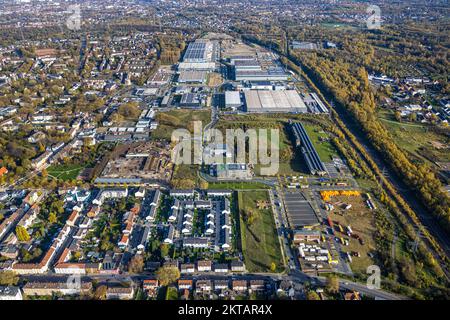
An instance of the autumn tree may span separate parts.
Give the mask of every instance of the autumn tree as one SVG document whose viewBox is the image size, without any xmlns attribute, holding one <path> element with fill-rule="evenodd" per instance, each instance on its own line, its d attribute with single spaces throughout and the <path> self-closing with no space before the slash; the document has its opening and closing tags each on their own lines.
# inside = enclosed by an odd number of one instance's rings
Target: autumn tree
<svg viewBox="0 0 450 320">
<path fill-rule="evenodd" d="M 172 283 L 173 283 L 180 278 L 180 272 L 178 268 L 177 267 L 167 266 L 163 266 L 156 271 L 156 277 L 162 286 L 166 286 Z"/>
<path fill-rule="evenodd" d="M 28 242 L 30 239 L 31 238 L 29 234 L 26 229 L 22 226 L 18 225 L 15 230 L 16 234 L 18 240 L 22 242 Z"/>
<path fill-rule="evenodd" d="M 326 284 L 326 288 L 327 292 L 334 294 L 339 292 L 339 278 L 336 276 L 330 275 L 332 276 L 327 277 Z"/>
<path fill-rule="evenodd" d="M 160 245 L 160 253 L 161 257 L 164 257 L 168 256 L 169 250 L 169 245 L 163 243 L 163 244 Z"/>
<path fill-rule="evenodd" d="M 309 300 L 320 300 L 320 298 L 317 292 L 316 292 L 312 290 L 311 290 L 306 293 L 306 299 Z"/>
<path fill-rule="evenodd" d="M 102 286 L 97 287 L 94 293 L 94 299 L 99 300 L 105 300 L 106 298 L 107 287 L 104 285 L 100 285 Z"/>
<path fill-rule="evenodd" d="M 270 270 L 272 273 L 276 271 L 276 265 L 273 261 L 270 266 Z"/>
<path fill-rule="evenodd" d="M 0 285 L 5 286 L 17 285 L 17 284 L 19 280 L 19 276 L 15 273 L 12 271 L 1 271 L 0 274 Z"/>
<path fill-rule="evenodd" d="M 140 273 L 143 271 L 144 267 L 144 260 L 142 255 L 136 255 L 130 260 L 129 264 L 128 269 L 130 273 L 136 273 L 134 274 Z"/>
</svg>

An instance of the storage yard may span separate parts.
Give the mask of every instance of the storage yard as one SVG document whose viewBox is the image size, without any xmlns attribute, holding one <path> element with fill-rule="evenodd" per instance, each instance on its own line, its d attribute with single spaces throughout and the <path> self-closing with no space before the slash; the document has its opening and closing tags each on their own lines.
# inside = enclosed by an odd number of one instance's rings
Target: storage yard
<svg viewBox="0 0 450 320">
<path fill-rule="evenodd" d="M 367 267 L 374 263 L 373 259 L 370 255 L 371 251 L 375 251 L 374 233 L 376 232 L 373 204 L 371 209 L 366 201 L 367 196 L 356 194 L 352 196 L 341 194 L 340 195 L 332 196 L 326 198 L 326 203 L 332 206 L 328 216 L 329 220 L 328 225 L 333 231 L 335 236 L 341 244 L 341 247 L 354 272 L 365 272 Z"/>
</svg>

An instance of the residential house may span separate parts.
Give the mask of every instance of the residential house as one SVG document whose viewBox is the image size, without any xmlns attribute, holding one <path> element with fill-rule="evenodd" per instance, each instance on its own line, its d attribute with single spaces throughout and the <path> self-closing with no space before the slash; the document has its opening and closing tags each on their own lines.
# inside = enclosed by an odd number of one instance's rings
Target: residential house
<svg viewBox="0 0 450 320">
<path fill-rule="evenodd" d="M 225 280 L 214 280 L 214 290 L 220 291 L 225 290 L 229 288 L 229 281 L 224 279 Z"/>
<path fill-rule="evenodd" d="M 195 271 L 195 265 L 193 264 L 181 264 L 180 268 L 180 272 L 185 274 L 188 273 L 194 273 Z"/>
<path fill-rule="evenodd" d="M 164 243 L 169 244 L 173 244 L 174 235 L 175 231 L 175 229 L 173 225 L 170 225 L 167 232 L 166 238 L 164 239 Z"/>
<path fill-rule="evenodd" d="M 265 289 L 265 281 L 261 279 L 254 279 L 250 280 L 250 289 L 253 291 L 264 291 Z"/>
<path fill-rule="evenodd" d="M 194 196 L 195 191 L 193 189 L 185 190 L 180 190 L 174 189 L 170 191 L 170 196 L 172 197 L 189 198 L 193 198 Z"/>
<path fill-rule="evenodd" d="M 235 291 L 240 292 L 247 291 L 248 289 L 247 281 L 245 280 L 233 280 L 232 283 L 232 289 Z"/>
<path fill-rule="evenodd" d="M 143 198 L 144 197 L 146 192 L 145 188 L 141 187 L 139 187 L 139 188 L 135 193 L 135 197 L 139 198 Z"/>
<path fill-rule="evenodd" d="M 106 298 L 109 300 L 129 300 L 133 298 L 134 294 L 134 288 L 135 287 L 132 286 L 128 287 L 107 287 L 106 294 Z"/>
<path fill-rule="evenodd" d="M 226 264 L 215 264 L 214 267 L 214 272 L 217 273 L 228 273 L 229 271 L 228 265 Z"/>
<path fill-rule="evenodd" d="M 210 272 L 212 269 L 212 261 L 208 260 L 199 260 L 201 261 L 197 261 L 197 270 L 200 272 Z"/>
<path fill-rule="evenodd" d="M 232 195 L 232 191 L 230 190 L 224 190 L 216 189 L 214 190 L 212 189 L 207 191 L 207 196 L 210 197 L 228 197 Z"/>
<path fill-rule="evenodd" d="M 210 200 L 198 200 L 194 202 L 194 204 L 195 208 L 202 209 L 210 209 L 212 205 Z"/>
<path fill-rule="evenodd" d="M 150 203 L 151 206 L 156 206 L 154 207 L 158 206 L 161 196 L 161 194 L 160 190 L 155 190 L 152 200 Z"/>
<path fill-rule="evenodd" d="M 196 292 L 199 293 L 208 293 L 212 291 L 212 281 L 210 280 L 206 280 L 197 280 L 196 283 Z"/>
<path fill-rule="evenodd" d="M 193 280 L 185 279 L 179 279 L 178 282 L 178 289 L 181 290 L 191 290 L 193 287 Z"/>
<path fill-rule="evenodd" d="M 121 249 L 125 249 L 128 246 L 129 242 L 129 235 L 127 234 L 123 234 L 119 242 L 118 241 L 118 245 Z"/>
<path fill-rule="evenodd" d="M 170 216 L 169 214 L 168 221 L 171 222 L 175 222 L 177 220 L 179 212 L 179 209 L 173 208 L 171 211 Z"/>
<path fill-rule="evenodd" d="M 222 211 L 223 214 L 229 214 L 231 213 L 230 204 L 230 200 L 226 198 L 224 201 L 224 207 Z"/>
<path fill-rule="evenodd" d="M 157 279 L 147 279 L 143 280 L 143 290 L 147 292 L 148 295 L 152 297 L 155 296 L 159 287 L 159 283 Z"/>
<path fill-rule="evenodd" d="M 238 260 L 233 260 L 230 264 L 232 273 L 233 272 L 244 272 L 245 270 L 245 266 L 243 262 Z"/>
<path fill-rule="evenodd" d="M 188 248 L 207 248 L 209 245 L 208 238 L 198 237 L 187 237 L 183 238 L 183 247 Z"/>
<path fill-rule="evenodd" d="M 75 223 L 80 214 L 81 213 L 77 210 L 73 210 L 71 214 L 67 220 L 66 219 L 66 224 L 73 227 L 74 225 L 75 227 Z"/>
</svg>

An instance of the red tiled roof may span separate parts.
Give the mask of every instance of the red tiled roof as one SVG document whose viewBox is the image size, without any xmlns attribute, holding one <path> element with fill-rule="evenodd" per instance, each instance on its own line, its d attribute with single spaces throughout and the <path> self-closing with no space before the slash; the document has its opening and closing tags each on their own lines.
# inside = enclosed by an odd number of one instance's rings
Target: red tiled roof
<svg viewBox="0 0 450 320">
<path fill-rule="evenodd" d="M 7 173 L 8 171 L 6 167 L 1 167 L 0 170 L 0 176 L 1 176 Z"/>
<path fill-rule="evenodd" d="M 123 235 L 119 243 L 127 244 L 129 239 L 129 237 L 126 233 L 125 235 Z"/>
<path fill-rule="evenodd" d="M 192 284 L 193 282 L 192 280 L 186 279 L 179 279 L 178 282 L 178 284 Z"/>
<path fill-rule="evenodd" d="M 55 248 L 54 247 L 50 247 L 48 251 L 46 253 L 39 265 L 42 267 L 46 265 L 47 264 L 54 253 L 55 252 Z"/>
<path fill-rule="evenodd" d="M 58 264 L 63 263 L 65 262 L 68 255 L 70 254 L 70 250 L 67 248 L 65 248 L 63 252 L 57 262 Z"/>
<path fill-rule="evenodd" d="M 73 222 L 75 221 L 79 213 L 77 210 L 73 210 L 71 214 L 68 219 L 68 221 Z"/>
</svg>

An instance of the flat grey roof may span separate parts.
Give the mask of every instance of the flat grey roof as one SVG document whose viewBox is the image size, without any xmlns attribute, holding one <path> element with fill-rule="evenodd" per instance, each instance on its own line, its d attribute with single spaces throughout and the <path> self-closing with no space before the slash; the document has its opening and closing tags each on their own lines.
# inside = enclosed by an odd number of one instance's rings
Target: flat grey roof
<svg viewBox="0 0 450 320">
<path fill-rule="evenodd" d="M 285 204 L 289 219 L 293 227 L 300 227 L 318 224 L 319 222 L 317 217 L 311 205 L 310 204 L 301 193 L 285 193 L 284 197 L 285 199 Z"/>
</svg>

